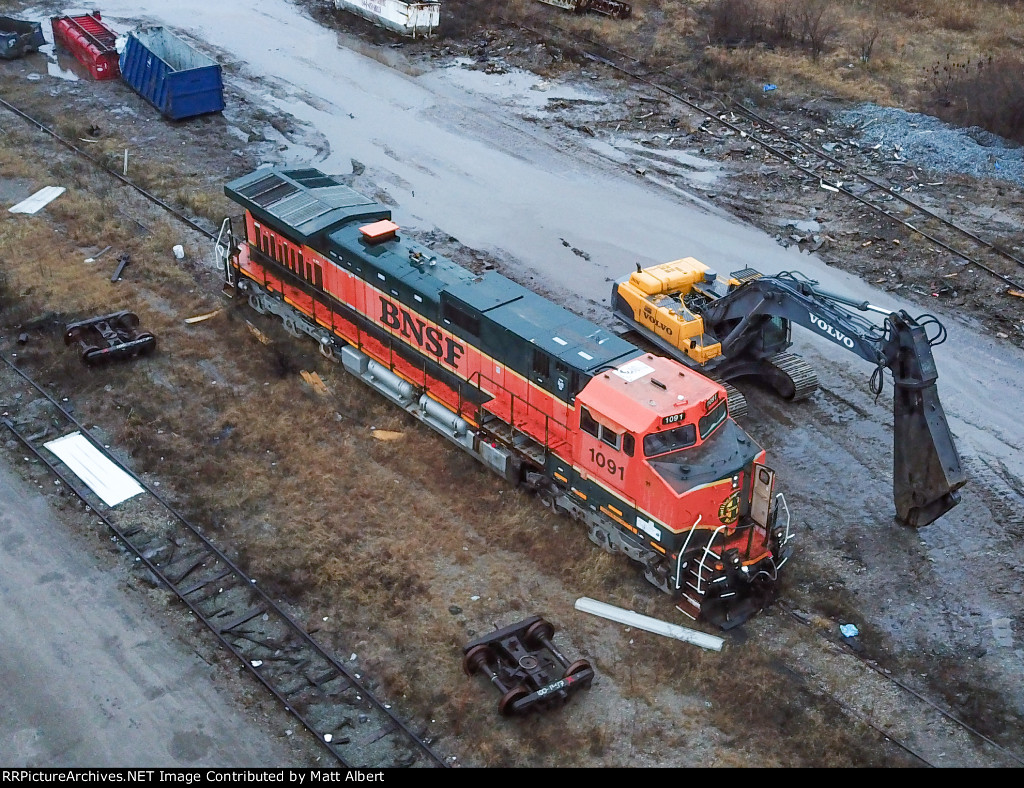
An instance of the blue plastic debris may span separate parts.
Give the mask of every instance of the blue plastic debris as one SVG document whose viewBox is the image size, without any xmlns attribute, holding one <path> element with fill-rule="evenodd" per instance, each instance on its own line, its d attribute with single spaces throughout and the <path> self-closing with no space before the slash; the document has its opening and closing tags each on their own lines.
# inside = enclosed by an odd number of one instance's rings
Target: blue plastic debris
<svg viewBox="0 0 1024 788">
<path fill-rule="evenodd" d="M 849 638 L 857 636 L 859 633 L 859 631 L 855 624 L 840 624 L 840 631 L 843 636 Z"/>
<path fill-rule="evenodd" d="M 768 92 L 776 90 L 778 86 L 769 83 L 763 85 L 763 92 Z"/>
</svg>

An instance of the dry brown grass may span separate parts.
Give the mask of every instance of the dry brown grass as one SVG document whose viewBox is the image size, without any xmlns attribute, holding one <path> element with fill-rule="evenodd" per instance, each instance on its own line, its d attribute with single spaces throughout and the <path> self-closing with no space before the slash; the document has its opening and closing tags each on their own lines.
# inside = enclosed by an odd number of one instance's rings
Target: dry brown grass
<svg viewBox="0 0 1024 788">
<path fill-rule="evenodd" d="M 860 0 L 846 3 L 835 0 L 656 0 L 634 4 L 632 18 L 615 20 L 591 14 L 569 14 L 530 0 L 516 0 L 503 6 L 500 14 L 542 27 L 546 20 L 670 72 L 683 82 L 757 100 L 826 96 L 855 101 L 868 101 L 934 113 L 940 100 L 932 76 L 933 67 L 951 58 L 955 63 L 976 63 L 991 57 L 1005 74 L 1016 74 L 1014 62 L 1024 43 L 1024 5 L 1000 0 Z M 1020 100 L 1020 80 L 1007 79 L 1005 85 L 991 86 L 992 106 Z M 965 124 L 992 125 L 992 112 L 975 112 L 967 105 L 967 118 L 947 116 Z M 996 133 L 1006 134 L 1012 124 L 997 121 Z M 779 87 L 767 97 L 760 88 L 768 82 Z M 587 65 L 582 61 L 560 63 L 563 70 Z M 492 4 L 472 3 L 471 8 L 492 8 Z M 494 10 L 473 12 L 493 16 Z"/>
</svg>

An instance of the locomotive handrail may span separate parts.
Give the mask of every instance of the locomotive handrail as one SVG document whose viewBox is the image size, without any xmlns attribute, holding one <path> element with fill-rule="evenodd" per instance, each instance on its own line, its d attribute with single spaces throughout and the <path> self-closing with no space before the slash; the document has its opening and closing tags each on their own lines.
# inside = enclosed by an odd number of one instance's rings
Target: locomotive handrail
<svg viewBox="0 0 1024 788">
<path fill-rule="evenodd" d="M 726 528 L 726 524 L 721 524 L 711 535 L 704 547 L 704 553 L 701 558 L 699 564 L 702 570 L 706 567 L 705 560 L 708 554 L 715 555 L 710 548 L 719 532 Z M 703 572 L 696 573 L 698 586 L 696 590 L 700 595 L 705 593 L 701 588 L 703 576 Z"/>
<path fill-rule="evenodd" d="M 552 436 L 551 423 L 561 427 L 565 434 L 559 439 L 564 442 L 569 431 L 569 425 L 542 411 L 514 393 L 506 390 L 510 400 L 509 415 L 509 426 L 536 440 L 540 440 L 540 438 L 517 426 L 515 420 L 515 400 L 520 400 L 529 412 L 530 408 L 538 412 L 544 418 L 544 428 L 543 445 L 548 448 L 552 442 Z M 498 383 L 478 370 L 471 375 L 467 382 L 473 383 L 474 378 L 478 379 L 477 388 L 483 390 L 482 383 L 487 382 L 496 388 L 500 388 Z M 524 420 L 523 427 L 529 423 Z M 494 413 L 495 417 L 502 418 Z"/>
<path fill-rule="evenodd" d="M 681 584 L 680 580 L 681 576 L 681 568 L 682 558 L 688 546 L 690 540 L 698 524 L 701 522 L 702 514 L 699 514 L 696 521 L 694 522 L 689 531 L 683 545 L 678 554 L 675 583 L 676 590 L 681 589 Z"/>
</svg>

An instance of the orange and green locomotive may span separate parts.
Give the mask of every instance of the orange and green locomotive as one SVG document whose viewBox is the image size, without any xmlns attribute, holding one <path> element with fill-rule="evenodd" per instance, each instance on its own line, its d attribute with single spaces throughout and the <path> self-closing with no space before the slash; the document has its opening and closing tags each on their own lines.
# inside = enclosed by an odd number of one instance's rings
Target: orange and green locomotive
<svg viewBox="0 0 1024 788">
<path fill-rule="evenodd" d="M 237 237 L 226 220 L 218 246 L 228 294 L 243 293 L 256 311 L 279 316 L 290 333 L 311 335 L 322 351 L 388 399 L 440 433 L 512 483 L 534 491 L 545 505 L 587 525 L 590 539 L 611 553 L 622 553 L 640 565 L 647 580 L 676 598 L 682 611 L 725 628 L 740 623 L 771 600 L 790 540 L 789 515 L 762 448 L 731 419 L 724 387 L 673 360 L 654 356 L 495 272 L 473 273 L 406 236 L 392 220 L 391 210 L 317 170 L 263 168 L 228 183 L 224 192 L 244 209 L 244 236 Z"/>
</svg>

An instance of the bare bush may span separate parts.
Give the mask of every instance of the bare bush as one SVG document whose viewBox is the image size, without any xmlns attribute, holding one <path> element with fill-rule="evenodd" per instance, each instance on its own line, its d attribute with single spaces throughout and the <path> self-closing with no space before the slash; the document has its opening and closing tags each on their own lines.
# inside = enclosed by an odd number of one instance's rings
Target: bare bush
<svg viewBox="0 0 1024 788">
<path fill-rule="evenodd" d="M 864 27 L 859 29 L 855 35 L 855 42 L 860 54 L 860 60 L 865 63 L 870 60 L 874 46 L 881 32 L 876 25 L 875 27 Z"/>
<path fill-rule="evenodd" d="M 799 46 L 807 49 L 815 60 L 824 51 L 829 41 L 839 30 L 838 20 L 828 0 L 799 0 L 795 3 L 784 0 L 767 0 L 761 3 L 754 0 L 715 0 L 708 8 L 708 38 L 710 42 L 730 46 L 763 44 L 772 47 L 788 47 Z"/>
<path fill-rule="evenodd" d="M 1024 69 L 1024 59 L 1013 57 L 998 59 L 992 57 L 972 63 L 969 59 L 961 64 L 947 55 L 946 62 L 933 65 L 931 76 L 932 92 L 937 112 L 944 120 L 965 126 L 978 126 L 1002 137 L 1024 143 L 1024 87 L 1019 78 Z"/>
<path fill-rule="evenodd" d="M 755 0 L 716 0 L 709 8 L 710 13 L 708 34 L 710 42 L 732 45 L 762 41 L 765 33 L 765 17 L 763 7 Z"/>
<path fill-rule="evenodd" d="M 828 0 L 804 0 L 796 6 L 795 13 L 798 26 L 800 43 L 807 47 L 815 61 L 823 53 L 830 39 L 838 33 L 839 29 L 838 20 Z"/>
</svg>

